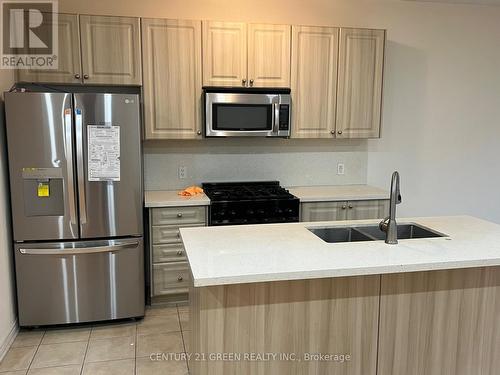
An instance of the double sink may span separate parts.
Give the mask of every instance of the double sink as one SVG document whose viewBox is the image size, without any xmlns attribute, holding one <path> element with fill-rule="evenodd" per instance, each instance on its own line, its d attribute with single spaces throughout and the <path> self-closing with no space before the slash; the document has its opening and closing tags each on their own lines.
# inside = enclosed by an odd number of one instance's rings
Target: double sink
<svg viewBox="0 0 500 375">
<path fill-rule="evenodd" d="M 365 226 L 337 227 L 308 228 L 308 230 L 326 242 L 331 243 L 353 242 L 370 241 L 385 240 L 386 233 L 381 230 L 378 225 L 369 225 Z M 419 239 L 441 237 L 445 237 L 447 236 L 433 230 L 417 224 L 412 223 L 408 224 L 397 225 L 397 239 Z"/>
</svg>

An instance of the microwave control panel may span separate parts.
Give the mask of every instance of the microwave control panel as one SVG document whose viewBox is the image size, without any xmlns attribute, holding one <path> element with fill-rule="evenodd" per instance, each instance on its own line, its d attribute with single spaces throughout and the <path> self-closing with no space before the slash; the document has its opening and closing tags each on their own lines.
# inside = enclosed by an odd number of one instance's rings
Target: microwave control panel
<svg viewBox="0 0 500 375">
<path fill-rule="evenodd" d="M 289 105 L 287 104 L 280 104 L 279 111 L 279 130 L 289 130 L 290 126 L 289 125 Z"/>
</svg>

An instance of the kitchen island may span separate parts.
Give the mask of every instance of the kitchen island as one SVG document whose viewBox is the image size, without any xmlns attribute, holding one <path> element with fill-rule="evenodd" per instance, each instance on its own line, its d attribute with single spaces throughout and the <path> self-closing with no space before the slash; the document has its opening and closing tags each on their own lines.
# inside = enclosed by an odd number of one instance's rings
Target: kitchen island
<svg viewBox="0 0 500 375">
<path fill-rule="evenodd" d="M 399 223 L 417 223 L 447 235 L 439 238 L 401 240 L 398 245 L 387 245 L 382 241 L 327 243 L 307 229 L 322 227 L 373 224 L 377 221 L 279 224 L 232 227 L 183 228 L 181 233 L 192 273 L 190 300 L 191 311 L 190 370 L 193 375 L 224 374 L 495 374 L 500 361 L 500 226 L 470 217 L 399 219 Z"/>
</svg>

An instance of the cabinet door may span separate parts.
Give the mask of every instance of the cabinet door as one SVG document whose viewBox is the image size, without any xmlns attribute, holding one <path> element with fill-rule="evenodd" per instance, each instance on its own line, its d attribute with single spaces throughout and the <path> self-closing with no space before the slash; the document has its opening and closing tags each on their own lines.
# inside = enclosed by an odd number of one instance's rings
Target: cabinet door
<svg viewBox="0 0 500 375">
<path fill-rule="evenodd" d="M 58 69 L 47 69 L 43 70 L 39 69 L 23 69 L 16 72 L 17 81 L 22 82 L 68 83 L 81 83 L 82 79 L 81 74 L 80 40 L 79 31 L 78 16 L 73 14 L 58 14 L 57 20 L 58 40 L 58 50 L 57 54 L 58 62 Z M 47 28 L 45 24 L 41 28 Z M 42 29 L 41 32 L 45 31 Z"/>
<path fill-rule="evenodd" d="M 203 84 L 206 86 L 245 86 L 247 75 L 247 29 L 246 24 L 242 23 L 215 22 L 213 21 L 203 21 Z"/>
<path fill-rule="evenodd" d="M 84 83 L 93 84 L 109 84 L 140 85 L 142 81 L 141 62 L 140 23 L 139 18 L 106 16 L 96 16 L 80 15 L 81 46 L 82 52 L 82 62 L 84 78 Z"/>
<path fill-rule="evenodd" d="M 291 27 L 288 25 L 277 25 L 249 24 L 248 29 L 248 84 L 252 87 L 289 87 L 290 83 L 290 59 Z"/>
<path fill-rule="evenodd" d="M 350 220 L 381 219 L 382 219 L 388 215 L 389 204 L 389 200 L 364 200 L 360 201 L 352 201 L 348 202 L 347 219 Z"/>
<path fill-rule="evenodd" d="M 338 40 L 339 29 L 324 27 L 292 26 L 292 62 L 291 91 L 293 107 L 291 138 L 335 138 L 335 119 L 337 72 Z"/>
<path fill-rule="evenodd" d="M 305 222 L 322 221 L 328 221 L 347 220 L 347 202 L 310 202 L 306 203 L 301 203 L 301 221 Z"/>
<path fill-rule="evenodd" d="M 145 139 L 201 139 L 201 89 L 202 85 L 201 58 L 201 21 L 188 21 L 157 19 L 142 19 L 142 44 L 143 48 L 144 94 Z"/>
<path fill-rule="evenodd" d="M 380 136 L 381 107 L 385 38 L 385 30 L 341 29 L 340 33 L 339 72 L 337 115 L 337 138 L 376 138 Z"/>
</svg>

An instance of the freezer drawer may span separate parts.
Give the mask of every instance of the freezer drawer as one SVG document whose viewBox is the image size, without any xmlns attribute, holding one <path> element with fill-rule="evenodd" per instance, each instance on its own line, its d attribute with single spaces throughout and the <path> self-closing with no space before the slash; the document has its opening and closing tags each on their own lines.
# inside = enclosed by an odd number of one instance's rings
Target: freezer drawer
<svg viewBox="0 0 500 375">
<path fill-rule="evenodd" d="M 20 326 L 34 326 L 86 322 L 143 316 L 145 308 L 143 242 L 141 237 L 116 240 L 87 241 L 55 243 L 15 244 L 15 253 L 19 322 Z"/>
</svg>

